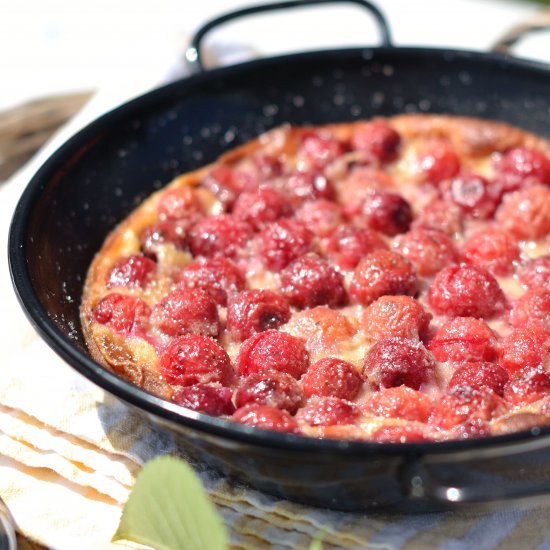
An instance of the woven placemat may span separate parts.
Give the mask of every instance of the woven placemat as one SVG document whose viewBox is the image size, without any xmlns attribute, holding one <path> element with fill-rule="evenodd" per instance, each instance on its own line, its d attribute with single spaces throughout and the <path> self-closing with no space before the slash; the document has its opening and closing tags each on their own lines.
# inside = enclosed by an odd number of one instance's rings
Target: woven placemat
<svg viewBox="0 0 550 550">
<path fill-rule="evenodd" d="M 28 102 L 8 110 L 0 111 L 0 182 L 4 181 L 34 155 L 34 154 L 53 134 L 57 130 L 83 107 L 93 94 L 90 90 L 84 92 L 51 96 Z"/>
</svg>

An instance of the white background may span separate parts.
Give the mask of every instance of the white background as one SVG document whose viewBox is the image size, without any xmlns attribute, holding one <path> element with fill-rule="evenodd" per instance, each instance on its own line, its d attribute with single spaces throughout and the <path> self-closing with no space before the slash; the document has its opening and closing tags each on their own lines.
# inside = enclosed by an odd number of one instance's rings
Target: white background
<svg viewBox="0 0 550 550">
<path fill-rule="evenodd" d="M 110 87 L 135 89 L 138 81 L 149 83 L 162 80 L 181 59 L 189 36 L 204 21 L 223 12 L 255 1 L 231 2 L 220 0 L 86 0 L 0 0 L 0 110 L 29 99 L 53 93 Z M 541 8 L 535 4 L 509 0 L 380 0 L 378 4 L 390 21 L 396 44 L 486 49 L 508 28 Z M 338 46 L 375 44 L 379 38 L 370 18 L 357 7 L 344 4 L 336 7 L 304 8 L 290 14 L 264 16 L 229 25 L 211 35 L 208 41 L 210 47 L 229 49 L 235 46 L 263 54 Z M 518 51 L 521 55 L 550 60 L 550 33 L 542 33 L 522 44 Z"/>
</svg>

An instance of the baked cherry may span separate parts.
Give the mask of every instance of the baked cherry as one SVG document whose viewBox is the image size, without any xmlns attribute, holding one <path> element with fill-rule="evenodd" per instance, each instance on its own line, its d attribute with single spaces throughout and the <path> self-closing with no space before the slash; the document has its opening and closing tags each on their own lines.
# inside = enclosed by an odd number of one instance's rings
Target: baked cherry
<svg viewBox="0 0 550 550">
<path fill-rule="evenodd" d="M 338 186 L 338 201 L 343 207 L 347 216 L 351 219 L 360 214 L 364 203 L 375 190 L 389 190 L 396 186 L 393 179 L 386 171 L 369 167 L 358 166 L 353 168 L 349 174 Z"/>
<path fill-rule="evenodd" d="M 412 224 L 412 228 L 420 228 L 437 230 L 452 236 L 453 235 L 461 233 L 463 229 L 462 214 L 460 208 L 454 203 L 440 199 L 435 199 L 428 203 L 420 212 Z"/>
<path fill-rule="evenodd" d="M 236 177 L 234 169 L 226 164 L 216 164 L 205 176 L 201 182 L 201 186 L 212 193 L 221 203 L 227 209 L 233 204 L 236 198 L 242 190 L 242 186 Z"/>
<path fill-rule="evenodd" d="M 214 301 L 209 294 L 199 289 L 177 288 L 166 295 L 153 308 L 151 319 L 152 324 L 169 336 L 178 336 L 189 333 L 200 334 L 204 336 L 216 337 L 220 330 L 220 322 L 216 305 Z"/>
<path fill-rule="evenodd" d="M 250 226 L 227 214 L 205 217 L 195 224 L 190 231 L 189 238 L 189 244 L 191 252 L 195 256 L 222 256 L 232 258 L 236 258 L 248 242 L 252 234 Z"/>
<path fill-rule="evenodd" d="M 183 185 L 183 186 L 171 188 L 163 191 L 157 204 L 157 209 L 160 220 L 178 220 L 203 211 L 203 209 L 195 190 L 189 186 Z"/>
<path fill-rule="evenodd" d="M 383 338 L 392 337 L 407 339 L 424 339 L 427 335 L 429 325 L 432 315 L 424 310 L 421 304 L 413 298 L 406 296 L 382 296 L 368 306 L 364 312 L 362 322 L 368 341 L 375 342 Z"/>
<path fill-rule="evenodd" d="M 329 238 L 326 247 L 326 253 L 331 262 L 343 269 L 348 270 L 354 269 L 362 258 L 372 251 L 379 249 L 387 249 L 388 246 L 380 234 L 375 230 L 353 226 L 339 226 Z"/>
<path fill-rule="evenodd" d="M 514 376 L 505 387 L 503 396 L 506 401 L 514 406 L 526 406 L 547 396 L 550 391 L 550 374 L 539 368 L 526 369 Z"/>
<path fill-rule="evenodd" d="M 322 237 L 326 237 L 332 234 L 337 228 L 343 224 L 343 212 L 341 207 L 336 203 L 321 198 L 320 200 L 310 201 L 302 205 L 295 214 L 296 218 L 302 222 L 312 234 Z"/>
<path fill-rule="evenodd" d="M 418 289 L 418 283 L 415 270 L 411 262 L 398 253 L 393 251 L 380 249 L 368 254 L 356 267 L 349 289 L 350 298 L 355 302 L 367 305 L 384 295 L 415 295 Z"/>
<path fill-rule="evenodd" d="M 485 388 L 481 390 L 474 389 L 468 386 L 460 386 L 452 389 L 442 398 L 435 403 L 434 408 L 429 419 L 429 424 L 436 427 L 444 430 L 448 430 L 454 427 L 469 421 L 489 421 L 503 414 L 507 411 L 507 406 L 504 400 L 492 391 Z"/>
<path fill-rule="evenodd" d="M 424 393 L 403 385 L 401 386 L 382 389 L 369 395 L 363 406 L 363 410 L 370 415 L 387 418 L 391 418 L 423 422 L 427 422 L 433 406 L 433 401 L 431 397 Z"/>
<path fill-rule="evenodd" d="M 267 373 L 253 373 L 242 379 L 237 389 L 235 396 L 235 402 L 238 409 L 248 404 L 253 403 L 277 408 L 286 410 L 293 415 L 302 404 L 304 398 L 304 394 L 297 380 L 287 373 L 283 372 L 272 371 Z"/>
<path fill-rule="evenodd" d="M 342 305 L 346 299 L 343 276 L 332 267 L 326 261 L 315 254 L 311 253 L 300 257 L 283 269 L 280 276 L 281 286 L 281 291 L 291 304 L 299 309 L 310 308 L 321 305 L 336 306 Z"/>
<path fill-rule="evenodd" d="M 252 403 L 237 410 L 232 416 L 232 420 L 248 426 L 274 431 L 290 433 L 299 433 L 299 428 L 295 419 L 285 410 L 266 405 L 261 405 Z"/>
<path fill-rule="evenodd" d="M 385 122 L 381 121 L 375 121 L 355 125 L 350 138 L 351 147 L 356 150 L 363 152 L 370 158 L 383 163 L 390 162 L 396 159 L 401 141 L 400 134 Z"/>
<path fill-rule="evenodd" d="M 477 390 L 489 389 L 502 397 L 504 388 L 509 378 L 508 372 L 498 364 L 489 362 L 466 362 L 456 365 L 452 376 L 448 384 L 448 389 L 450 390 L 456 387 L 468 387 Z"/>
<path fill-rule="evenodd" d="M 176 391 L 171 399 L 179 405 L 213 416 L 232 415 L 235 411 L 235 407 L 232 402 L 232 390 L 228 387 L 206 384 L 198 384 L 190 386 L 185 386 Z"/>
<path fill-rule="evenodd" d="M 413 219 L 411 205 L 402 197 L 399 194 L 384 190 L 372 190 L 365 198 L 362 204 L 360 212 L 355 218 L 356 224 L 376 230 L 388 236 L 393 236 L 407 231 Z"/>
<path fill-rule="evenodd" d="M 108 288 L 120 287 L 129 288 L 144 288 L 147 284 L 156 268 L 156 262 L 142 254 L 133 254 L 116 262 L 109 272 L 107 276 L 106 284 Z"/>
<path fill-rule="evenodd" d="M 183 287 L 190 289 L 199 289 L 209 294 L 216 303 L 223 306 L 227 304 L 228 295 L 229 296 L 244 289 L 245 285 L 245 278 L 241 271 L 231 260 L 221 257 L 214 257 L 212 258 L 200 258 L 186 265 L 182 270 L 179 276 L 179 284 Z"/>
<path fill-rule="evenodd" d="M 435 366 L 435 362 L 432 355 L 421 343 L 397 338 L 387 338 L 379 341 L 367 352 L 364 362 L 363 375 L 373 389 L 394 387 L 404 385 L 417 390 L 432 377 Z"/>
<path fill-rule="evenodd" d="M 550 330 L 550 292 L 544 289 L 536 289 L 534 290 L 529 290 L 513 303 L 509 318 L 510 324 L 515 327 L 523 327 L 529 325 L 537 325 Z"/>
<path fill-rule="evenodd" d="M 547 235 L 550 231 L 550 187 L 539 185 L 528 187 L 506 195 L 496 213 L 496 219 L 503 228 L 520 240 L 528 240 L 539 239 Z"/>
<path fill-rule="evenodd" d="M 150 307 L 141 299 L 133 296 L 116 293 L 110 293 L 100 300 L 93 310 L 93 316 L 96 321 L 101 324 L 108 325 L 116 331 L 123 333 L 129 333 L 136 329 L 144 327 L 150 314 Z"/>
<path fill-rule="evenodd" d="M 328 396 L 337 397 L 342 399 L 353 400 L 358 394 L 363 384 L 363 380 L 361 375 L 353 364 L 343 360 L 335 358 L 325 358 L 318 361 L 310 366 L 301 380 L 304 392 L 307 397 L 315 396 Z"/>
<path fill-rule="evenodd" d="M 268 290 L 247 290 L 231 296 L 228 303 L 227 318 L 227 330 L 235 340 L 242 341 L 257 333 L 276 328 L 287 322 L 290 318 L 290 307 L 285 297 L 275 292 Z"/>
<path fill-rule="evenodd" d="M 453 203 L 457 205 L 465 216 L 477 219 L 488 219 L 492 217 L 501 200 L 502 194 L 502 188 L 499 182 L 494 180 L 490 180 L 478 174 L 463 171 L 452 179 L 449 184 L 445 194 Z"/>
<path fill-rule="evenodd" d="M 509 234 L 496 228 L 487 228 L 477 232 L 468 238 L 464 244 L 462 252 L 463 256 L 467 263 L 485 268 L 494 275 L 499 276 L 505 276 L 511 274 L 514 269 L 513 263 L 519 259 L 520 251 L 517 240 Z"/>
<path fill-rule="evenodd" d="M 305 341 L 306 349 L 314 356 L 320 355 L 324 356 L 328 353 L 337 353 L 341 347 L 350 341 L 356 333 L 357 329 L 350 319 L 338 311 L 325 306 L 319 306 L 314 308 L 301 311 L 294 314 L 286 325 L 285 330 Z"/>
<path fill-rule="evenodd" d="M 291 262 L 309 251 L 312 243 L 312 234 L 301 222 L 291 219 L 283 219 L 268 225 L 258 236 L 258 243 L 259 253 L 266 267 L 273 270 L 281 270 Z"/>
<path fill-rule="evenodd" d="M 235 218 L 250 225 L 256 231 L 263 229 L 269 223 L 277 220 L 282 217 L 288 216 L 291 212 L 289 203 L 281 193 L 272 187 L 261 187 L 255 190 L 243 193 L 237 197 L 234 204 L 232 213 Z"/>
<path fill-rule="evenodd" d="M 499 358 L 499 362 L 511 375 L 525 368 L 529 369 L 537 367 L 545 368 L 550 366 L 550 331 L 540 326 L 525 327 L 518 328 L 513 331 L 502 340 Z"/>
<path fill-rule="evenodd" d="M 455 263 L 457 259 L 457 252 L 451 238 L 446 234 L 438 230 L 417 228 L 397 237 L 394 242 L 396 250 L 402 255 L 411 261 L 415 266 L 419 275 L 433 275 L 449 264 Z"/>
<path fill-rule="evenodd" d="M 234 378 L 234 374 L 228 354 L 218 343 L 211 338 L 197 334 L 189 334 L 174 338 L 159 357 L 158 367 L 161 374 L 167 382 L 174 385 L 187 386 L 198 384 L 218 383 L 224 386 L 229 386 Z"/>
<path fill-rule="evenodd" d="M 183 250 L 187 248 L 187 242 L 188 232 L 191 226 L 196 222 L 196 218 L 185 218 L 178 220 L 166 220 L 158 222 L 144 229 L 139 237 L 140 241 L 141 249 L 145 255 L 156 258 L 160 247 L 165 244 L 171 244 L 178 249 Z"/>
<path fill-rule="evenodd" d="M 305 134 L 304 138 L 298 149 L 297 154 L 298 159 L 303 160 L 307 163 L 308 168 L 322 168 L 329 164 L 345 152 L 344 144 L 337 139 L 326 133 L 320 133 L 313 132 Z"/>
<path fill-rule="evenodd" d="M 520 187 L 527 182 L 534 182 L 550 184 L 550 159 L 541 152 L 535 149 L 526 147 L 514 147 L 504 152 L 501 156 L 496 158 L 495 167 L 506 191 L 514 190 Z"/>
<path fill-rule="evenodd" d="M 295 207 L 305 202 L 318 199 L 333 200 L 335 196 L 334 188 L 332 184 L 324 174 L 313 172 L 296 172 L 288 177 L 283 184 L 283 188 L 292 205 Z"/>
<path fill-rule="evenodd" d="M 457 175 L 460 169 L 460 160 L 453 148 L 451 143 L 443 139 L 435 139 L 419 149 L 417 161 L 419 176 L 422 181 L 438 184 L 443 180 L 451 178 Z"/>
<path fill-rule="evenodd" d="M 546 255 L 533 259 L 529 260 L 522 266 L 518 269 L 519 278 L 520 282 L 526 287 L 531 290 L 540 289 L 544 289 L 550 292 L 550 255 Z"/>
<path fill-rule="evenodd" d="M 355 424 L 362 414 L 358 406 L 353 402 L 330 396 L 314 397 L 309 400 L 306 405 L 297 412 L 296 419 L 311 426 L 325 426 L 344 425 Z"/>
<path fill-rule="evenodd" d="M 437 274 L 429 290 L 428 299 L 431 308 L 438 314 L 450 316 L 478 317 L 487 318 L 502 312 L 505 306 L 505 297 L 496 279 L 485 269 L 475 266 L 451 266 L 444 269 Z"/>
<path fill-rule="evenodd" d="M 428 431 L 421 425 L 416 426 L 412 425 L 385 425 L 374 429 L 369 437 L 373 442 L 380 443 L 400 443 L 398 444 L 423 442 L 431 440 Z"/>
<path fill-rule="evenodd" d="M 444 362 L 449 361 L 453 362 L 474 361 L 492 361 L 496 360 L 498 349 L 497 335 L 484 320 L 471 317 L 457 317 L 448 321 L 441 326 L 427 347 L 438 361 Z"/>
<path fill-rule="evenodd" d="M 252 336 L 241 345 L 236 366 L 239 373 L 244 376 L 254 373 L 266 373 L 273 370 L 287 373 L 298 379 L 304 374 L 308 367 L 309 361 L 309 355 L 302 340 L 287 333 L 274 330 L 269 330 Z"/>
</svg>

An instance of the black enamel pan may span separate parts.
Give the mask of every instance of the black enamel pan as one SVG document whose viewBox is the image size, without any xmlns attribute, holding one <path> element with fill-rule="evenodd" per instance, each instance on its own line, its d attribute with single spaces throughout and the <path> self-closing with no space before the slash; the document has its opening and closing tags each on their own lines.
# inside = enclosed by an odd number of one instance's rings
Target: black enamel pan
<svg viewBox="0 0 550 550">
<path fill-rule="evenodd" d="M 252 429 L 176 407 L 139 389 L 98 365 L 88 355 L 79 324 L 78 307 L 87 266 L 110 230 L 148 194 L 178 174 L 206 164 L 228 149 L 280 124 L 318 124 L 406 112 L 448 113 L 502 120 L 550 138 L 550 67 L 494 53 L 392 47 L 385 19 L 371 4 L 356 0 L 376 17 L 384 46 L 314 52 L 266 59 L 197 74 L 142 96 L 96 120 L 61 147 L 32 178 L 15 211 L 9 240 L 9 258 L 13 281 L 22 306 L 41 336 L 65 361 L 90 380 L 143 413 L 144 417 L 178 434 L 187 451 L 198 460 L 269 493 L 311 504 L 341 509 L 390 508 L 417 511 L 469 503 L 538 496 L 550 493 L 550 428 L 537 428 L 509 435 L 469 441 L 413 444 L 380 444 L 311 439 Z M 225 16 L 200 30 L 187 57 L 198 65 L 202 37 L 214 24 L 232 17 Z M 315 2 L 299 1 L 282 4 L 288 8 Z"/>
</svg>

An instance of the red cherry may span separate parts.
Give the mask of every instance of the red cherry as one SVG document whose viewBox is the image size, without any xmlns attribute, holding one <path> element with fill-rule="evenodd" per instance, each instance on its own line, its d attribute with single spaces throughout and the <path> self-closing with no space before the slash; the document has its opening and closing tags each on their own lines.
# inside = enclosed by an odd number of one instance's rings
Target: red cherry
<svg viewBox="0 0 550 550">
<path fill-rule="evenodd" d="M 515 147 L 508 150 L 498 157 L 495 163 L 495 167 L 506 191 L 514 190 L 529 182 L 534 182 L 550 184 L 550 159 L 538 150 L 525 147 Z"/>
<path fill-rule="evenodd" d="M 283 188 L 290 201 L 293 206 L 297 206 L 308 201 L 319 199 L 333 200 L 335 195 L 333 185 L 323 174 L 311 172 L 298 172 L 289 176 L 287 180 L 283 183 Z"/>
<path fill-rule="evenodd" d="M 338 398 L 329 396 L 327 397 L 314 397 L 309 400 L 304 408 L 300 409 L 296 415 L 297 419 L 311 426 L 328 426 L 354 424 L 358 420 L 361 415 L 359 407 L 353 402 Z"/>
<path fill-rule="evenodd" d="M 512 326 L 520 328 L 529 325 L 536 325 L 546 329 L 550 329 L 550 293 L 544 289 L 529 290 L 513 303 L 509 318 L 509 321 Z"/>
<path fill-rule="evenodd" d="M 302 340 L 283 332 L 269 330 L 252 336 L 242 344 L 237 360 L 237 371 L 244 376 L 254 373 L 266 373 L 273 370 L 287 373 L 298 379 L 306 372 L 309 362 L 309 356 Z"/>
<path fill-rule="evenodd" d="M 189 240 L 190 250 L 194 256 L 204 256 L 208 257 L 217 256 L 236 258 L 249 241 L 252 233 L 250 226 L 229 215 L 223 214 L 222 215 L 205 217 L 195 224 L 190 231 Z"/>
<path fill-rule="evenodd" d="M 437 274 L 429 290 L 428 299 L 431 308 L 438 314 L 450 316 L 479 317 L 485 318 L 493 316 L 502 312 L 505 306 L 505 297 L 498 283 L 490 273 L 481 267 L 467 266 L 463 267 L 451 266 L 444 269 Z"/>
<path fill-rule="evenodd" d="M 312 132 L 305 135 L 297 153 L 297 158 L 305 160 L 309 168 L 322 168 L 329 164 L 344 153 L 345 149 L 343 144 L 335 138 L 327 134 Z"/>
<path fill-rule="evenodd" d="M 234 202 L 239 193 L 243 190 L 241 184 L 235 174 L 235 170 L 226 164 L 218 164 L 207 173 L 200 185 L 213 194 L 222 204 L 227 210 Z"/>
<path fill-rule="evenodd" d="M 368 254 L 378 249 L 387 249 L 388 246 L 380 234 L 374 230 L 352 226 L 341 226 L 330 236 L 327 245 L 327 255 L 331 262 L 339 266 L 341 269 L 348 270 L 354 269 L 362 258 Z"/>
<path fill-rule="evenodd" d="M 224 386 L 230 386 L 234 376 L 229 357 L 223 348 L 215 341 L 208 337 L 196 334 L 188 334 L 174 339 L 160 356 L 158 365 L 159 371 L 170 384 L 185 386 L 200 384 L 218 383 Z"/>
<path fill-rule="evenodd" d="M 235 219 L 239 220 L 248 224 L 256 231 L 263 229 L 268 224 L 290 214 L 291 210 L 289 204 L 283 195 L 275 189 L 270 187 L 262 187 L 253 191 L 243 193 L 238 196 L 234 204 L 232 213 Z"/>
<path fill-rule="evenodd" d="M 280 409 L 266 405 L 250 404 L 237 410 L 232 416 L 232 420 L 248 426 L 274 431 L 299 434 L 299 428 L 296 421 L 286 410 Z"/>
<path fill-rule="evenodd" d="M 231 260 L 221 257 L 214 257 L 212 258 L 202 258 L 186 265 L 182 270 L 179 277 L 179 284 L 183 287 L 190 289 L 199 289 L 209 294 L 218 305 L 226 306 L 228 296 L 244 289 L 245 283 L 245 278 L 241 271 Z"/>
<path fill-rule="evenodd" d="M 133 254 L 116 262 L 108 274 L 106 284 L 108 288 L 118 287 L 131 288 L 144 288 L 150 280 L 151 276 L 156 269 L 156 262 L 149 258 L 141 254 Z"/>
<path fill-rule="evenodd" d="M 365 257 L 356 267 L 349 289 L 350 298 L 357 303 L 368 305 L 380 297 L 386 295 L 415 295 L 419 286 L 414 268 L 410 262 L 398 253 L 387 250 L 376 250 Z"/>
<path fill-rule="evenodd" d="M 503 339 L 500 352 L 499 359 L 500 364 L 512 375 L 523 369 L 531 369 L 537 367 L 545 368 L 550 365 L 550 331 L 539 326 L 533 326 L 529 327 L 517 328 Z"/>
<path fill-rule="evenodd" d="M 337 397 L 342 399 L 353 400 L 358 394 L 363 384 L 363 379 L 355 366 L 349 362 L 334 358 L 324 358 L 311 365 L 302 378 L 302 383 L 306 397 L 316 396 L 328 396 Z"/>
<path fill-rule="evenodd" d="M 259 253 L 267 268 L 273 270 L 281 270 L 291 262 L 309 251 L 312 240 L 312 234 L 305 226 L 296 220 L 287 219 L 283 219 L 268 225 L 259 235 L 258 240 Z"/>
<path fill-rule="evenodd" d="M 548 186 L 536 185 L 506 195 L 495 216 L 500 225 L 503 229 L 521 240 L 531 240 L 543 238 L 550 232 L 550 190 Z"/>
<path fill-rule="evenodd" d="M 202 206 L 195 190 L 188 186 L 181 186 L 167 189 L 163 191 L 157 204 L 157 210 L 161 220 L 177 220 L 189 217 L 190 214 L 195 214 L 203 211 Z"/>
<path fill-rule="evenodd" d="M 382 296 L 366 308 L 363 315 L 363 326 L 368 339 L 374 342 L 387 337 L 396 337 L 406 339 L 424 339 L 427 334 L 429 325 L 432 315 L 426 312 L 422 306 L 414 299 L 408 296 Z"/>
<path fill-rule="evenodd" d="M 427 422 L 433 406 L 432 398 L 426 394 L 406 386 L 400 386 L 396 387 L 386 388 L 371 394 L 364 404 L 363 408 L 365 412 L 371 415 L 381 417 L 423 422 Z"/>
<path fill-rule="evenodd" d="M 457 205 L 451 202 L 439 199 L 436 199 L 427 204 L 420 212 L 412 224 L 412 228 L 420 228 L 436 230 L 451 236 L 462 232 L 463 227 L 461 210 Z"/>
<path fill-rule="evenodd" d="M 446 179 L 454 177 L 460 171 L 460 160 L 449 141 L 438 139 L 432 141 L 424 146 L 419 152 L 418 160 L 419 176 L 424 181 L 437 184 Z"/>
<path fill-rule="evenodd" d="M 550 291 L 550 255 L 545 255 L 528 261 L 518 270 L 520 282 L 530 290 L 543 289 Z"/>
<path fill-rule="evenodd" d="M 431 341 L 428 347 L 438 361 L 444 362 L 449 361 L 453 362 L 474 361 L 494 361 L 497 356 L 498 349 L 497 336 L 485 321 L 471 317 L 456 317 L 443 324 Z"/>
<path fill-rule="evenodd" d="M 501 200 L 502 194 L 502 188 L 499 182 L 493 180 L 489 180 L 480 175 L 463 171 L 452 179 L 445 194 L 453 203 L 457 205 L 465 216 L 477 219 L 488 219 L 492 217 Z"/>
<path fill-rule="evenodd" d="M 199 334 L 206 336 L 216 337 L 220 330 L 220 323 L 216 305 L 210 295 L 199 289 L 178 288 L 168 294 L 154 306 L 151 316 L 151 322 L 167 335 L 172 336 L 179 336 L 189 333 Z"/>
<path fill-rule="evenodd" d="M 236 406 L 239 408 L 251 403 L 273 407 L 286 410 L 293 415 L 302 404 L 304 397 L 302 390 L 298 382 L 289 374 L 282 372 L 273 371 L 268 373 L 253 373 L 249 375 L 241 381 L 235 395 Z"/>
<path fill-rule="evenodd" d="M 444 430 L 448 430 L 454 427 L 469 421 L 488 421 L 504 414 L 507 410 L 506 402 L 489 389 L 478 390 L 463 386 L 453 388 L 452 390 L 435 404 L 429 420 L 429 424 Z"/>
<path fill-rule="evenodd" d="M 505 276 L 511 274 L 514 269 L 513 262 L 519 259 L 520 250 L 517 242 L 515 238 L 508 234 L 495 228 L 487 228 L 475 233 L 465 242 L 463 250 L 463 255 L 465 259 L 469 264 L 483 267 L 495 276 Z"/>
<path fill-rule="evenodd" d="M 457 365 L 448 385 L 448 389 L 450 390 L 456 387 L 468 387 L 477 390 L 490 389 L 498 395 L 502 395 L 506 384 L 509 378 L 508 372 L 502 367 L 497 364 L 488 362 L 467 362 Z"/>
<path fill-rule="evenodd" d="M 535 402 L 549 395 L 550 391 L 550 374 L 540 369 L 537 368 L 533 369 L 527 369 L 510 379 L 504 390 L 504 399 L 513 406 L 525 406 Z"/>
<path fill-rule="evenodd" d="M 389 126 L 386 122 L 378 121 L 362 123 L 354 126 L 350 140 L 352 148 L 366 153 L 368 157 L 383 163 L 392 161 L 396 159 L 401 141 L 401 138 L 398 132 Z"/>
<path fill-rule="evenodd" d="M 435 366 L 435 362 L 431 354 L 421 343 L 397 338 L 387 338 L 379 341 L 366 353 L 364 364 L 363 375 L 373 389 L 394 387 L 404 385 L 417 390 L 432 377 Z"/>
<path fill-rule="evenodd" d="M 356 216 L 355 220 L 358 225 L 372 229 L 389 236 L 393 236 L 407 231 L 412 221 L 412 210 L 408 202 L 402 197 L 399 194 L 383 190 L 372 190 L 365 198 L 362 204 L 360 213 Z"/>
<path fill-rule="evenodd" d="M 289 305 L 285 297 L 270 290 L 249 290 L 232 295 L 229 300 L 227 314 L 227 329 L 234 339 L 242 341 L 257 333 L 277 328 L 288 321 L 291 315 Z"/>
<path fill-rule="evenodd" d="M 165 244 L 172 244 L 178 249 L 183 250 L 187 248 L 187 244 L 188 230 L 197 220 L 191 217 L 178 220 L 165 220 L 154 224 L 144 229 L 140 235 L 140 242 L 143 253 L 151 257 L 156 258 L 160 247 Z"/>
<path fill-rule="evenodd" d="M 324 305 L 335 307 L 343 304 L 346 300 L 343 276 L 328 264 L 325 260 L 314 254 L 310 254 L 299 257 L 281 272 L 281 291 L 292 305 L 301 309 Z"/>
<path fill-rule="evenodd" d="M 204 384 L 198 384 L 191 386 L 186 386 L 179 389 L 174 395 L 172 399 L 179 405 L 213 416 L 230 415 L 235 411 L 235 407 L 232 402 L 232 390 L 226 387 Z"/>
<path fill-rule="evenodd" d="M 453 263 L 457 260 L 457 253 L 453 242 L 449 236 L 442 232 L 430 229 L 417 228 L 395 238 L 395 247 L 398 252 L 412 262 L 415 266 L 419 275 L 433 275 L 445 267 Z"/>
<path fill-rule="evenodd" d="M 129 333 L 136 329 L 144 327 L 150 314 L 150 308 L 144 301 L 134 296 L 112 293 L 107 295 L 97 304 L 93 310 L 93 316 L 96 321 L 101 324 L 108 325 L 116 331 L 123 333 Z"/>
<path fill-rule="evenodd" d="M 341 207 L 336 203 L 323 199 L 306 202 L 296 213 L 296 218 L 303 223 L 308 230 L 313 234 L 322 237 L 326 237 L 332 234 L 337 228 L 343 224 L 343 212 Z"/>
</svg>

